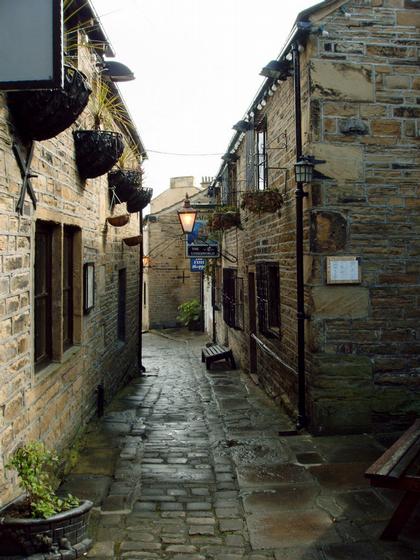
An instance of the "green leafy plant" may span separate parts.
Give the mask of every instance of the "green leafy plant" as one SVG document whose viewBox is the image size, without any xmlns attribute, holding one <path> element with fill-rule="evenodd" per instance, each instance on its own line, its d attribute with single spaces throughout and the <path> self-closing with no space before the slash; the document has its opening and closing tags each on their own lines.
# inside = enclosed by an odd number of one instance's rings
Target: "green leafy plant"
<svg viewBox="0 0 420 560">
<path fill-rule="evenodd" d="M 179 314 L 176 319 L 184 325 L 188 327 L 197 322 L 201 319 L 203 308 L 199 301 L 197 299 L 193 299 L 182 303 L 178 308 Z"/>
<path fill-rule="evenodd" d="M 114 130 L 116 126 L 126 128 L 132 126 L 124 104 L 118 94 L 113 92 L 108 84 L 102 78 L 98 77 L 92 80 L 92 94 L 90 97 L 87 111 L 94 129 Z"/>
<path fill-rule="evenodd" d="M 58 457 L 52 452 L 46 449 L 43 443 L 39 442 L 30 442 L 16 450 L 6 467 L 8 469 L 15 469 L 19 477 L 19 486 L 26 492 L 29 509 L 29 516 L 36 518 L 48 518 L 60 512 L 76 507 L 80 504 L 79 500 L 70 494 L 63 498 L 59 498 L 55 493 L 51 481 L 51 468 L 58 465 Z"/>
<path fill-rule="evenodd" d="M 140 166 L 141 158 L 138 148 L 133 144 L 127 143 L 122 154 L 118 160 L 115 167 L 122 170 L 134 170 L 138 171 L 143 172 Z"/>
<path fill-rule="evenodd" d="M 221 206 L 213 211 L 208 218 L 207 224 L 210 231 L 214 231 L 225 230 L 229 229 L 233 227 L 237 227 L 241 228 L 240 214 L 237 208 L 233 206 Z"/>
<path fill-rule="evenodd" d="M 277 189 L 266 189 L 268 190 L 256 191 L 249 191 L 242 194 L 241 208 L 249 210 L 251 212 L 261 214 L 259 213 L 276 212 L 282 208 L 284 201 L 282 193 Z"/>
</svg>

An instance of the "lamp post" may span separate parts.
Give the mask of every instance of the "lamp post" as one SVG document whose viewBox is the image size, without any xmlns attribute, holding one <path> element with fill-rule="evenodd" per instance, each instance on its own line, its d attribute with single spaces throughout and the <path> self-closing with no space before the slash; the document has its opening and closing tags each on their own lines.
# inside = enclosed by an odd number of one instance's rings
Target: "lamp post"
<svg viewBox="0 0 420 560">
<path fill-rule="evenodd" d="M 143 265 L 144 267 L 143 258 L 144 257 L 143 250 L 143 211 L 142 208 L 139 212 L 139 231 L 141 238 L 140 246 L 139 263 L 139 306 L 138 310 L 139 324 L 139 332 L 138 355 L 138 367 L 140 375 L 147 371 L 142 363 L 142 331 L 143 309 L 143 299 L 144 295 L 143 292 Z"/>
</svg>

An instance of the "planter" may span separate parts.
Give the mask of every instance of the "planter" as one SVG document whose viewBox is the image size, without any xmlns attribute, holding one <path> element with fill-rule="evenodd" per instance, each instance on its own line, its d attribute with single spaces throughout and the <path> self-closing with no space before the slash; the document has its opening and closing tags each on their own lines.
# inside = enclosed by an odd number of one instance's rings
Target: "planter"
<svg viewBox="0 0 420 560">
<path fill-rule="evenodd" d="M 226 230 L 235 227 L 241 227 L 240 216 L 239 212 L 235 211 L 230 212 L 214 212 L 211 217 L 209 221 L 209 229 L 212 231 L 222 230 Z"/>
<path fill-rule="evenodd" d="M 80 176 L 83 178 L 95 178 L 108 172 L 116 163 L 123 152 L 124 146 L 122 136 L 120 133 L 112 131 L 96 130 L 78 130 L 74 132 L 74 136 L 76 155 L 76 161 Z"/>
<path fill-rule="evenodd" d="M 115 227 L 121 227 L 125 225 L 129 222 L 130 218 L 130 214 L 125 214 L 123 215 L 122 215 L 107 217 L 107 222 L 111 225 Z"/>
<path fill-rule="evenodd" d="M 140 188 L 135 190 L 135 191 L 130 197 L 127 202 L 127 211 L 131 213 L 140 211 L 146 207 L 149 203 L 151 199 L 153 192 L 153 188 Z"/>
<path fill-rule="evenodd" d="M 127 202 L 129 199 L 142 184 L 142 171 L 138 170 L 118 170 L 108 173 L 108 182 L 109 188 L 113 190 L 120 202 Z"/>
<path fill-rule="evenodd" d="M 73 558 L 76 550 L 80 551 L 78 556 L 90 549 L 91 541 L 87 535 L 89 513 L 94 503 L 85 501 L 79 506 L 46 519 L 22 518 L 8 517 L 7 512 L 10 506 L 0 511 L 0 557 L 6 557 L 22 555 L 26 558 L 30 555 L 40 553 L 53 553 L 61 550 L 62 555 L 53 557 L 68 558 Z M 78 549 L 72 549 L 76 544 Z M 42 557 L 48 559 L 47 555 Z M 15 501 L 13 505 L 19 501 Z"/>
<path fill-rule="evenodd" d="M 264 190 L 262 191 L 253 191 L 245 192 L 242 196 L 241 208 L 246 209 L 254 213 L 265 213 L 278 211 L 282 206 L 284 201 L 283 196 L 278 190 Z"/>
<path fill-rule="evenodd" d="M 142 239 L 142 235 L 140 235 L 136 236 L 122 239 L 127 246 L 135 246 L 141 243 Z"/>
<path fill-rule="evenodd" d="M 53 137 L 66 129 L 75 122 L 86 106 L 91 90 L 84 75 L 73 67 L 64 65 L 64 84 L 62 89 L 54 90 L 9 92 L 8 97 L 8 104 L 17 126 L 23 135 L 34 140 L 45 140 Z"/>
</svg>

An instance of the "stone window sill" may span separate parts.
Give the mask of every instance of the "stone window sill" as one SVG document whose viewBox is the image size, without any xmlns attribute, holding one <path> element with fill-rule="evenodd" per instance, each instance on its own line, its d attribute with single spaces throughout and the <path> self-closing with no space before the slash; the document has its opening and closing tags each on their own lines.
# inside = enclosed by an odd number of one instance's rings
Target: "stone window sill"
<svg viewBox="0 0 420 560">
<path fill-rule="evenodd" d="M 56 374 L 59 370 L 67 365 L 74 360 L 81 350 L 81 345 L 74 345 L 63 353 L 62 358 L 60 362 L 50 362 L 40 369 L 35 372 L 35 377 L 37 384 L 44 381 L 47 378 Z"/>
</svg>

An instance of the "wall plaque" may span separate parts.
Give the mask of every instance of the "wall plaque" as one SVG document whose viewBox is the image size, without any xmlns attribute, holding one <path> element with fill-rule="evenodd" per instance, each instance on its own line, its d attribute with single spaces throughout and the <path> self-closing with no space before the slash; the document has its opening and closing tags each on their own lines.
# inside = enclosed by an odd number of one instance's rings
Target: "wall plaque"
<svg viewBox="0 0 420 560">
<path fill-rule="evenodd" d="M 327 284 L 357 284 L 361 282 L 361 276 L 360 257 L 348 256 L 339 256 L 335 257 L 327 257 Z"/>
</svg>

